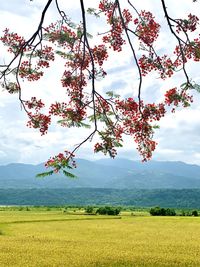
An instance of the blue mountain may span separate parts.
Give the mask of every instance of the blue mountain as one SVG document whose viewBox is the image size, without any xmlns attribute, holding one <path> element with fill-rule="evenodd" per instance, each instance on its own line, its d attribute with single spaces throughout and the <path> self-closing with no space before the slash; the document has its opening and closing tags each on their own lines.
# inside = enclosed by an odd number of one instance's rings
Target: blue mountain
<svg viewBox="0 0 200 267">
<path fill-rule="evenodd" d="M 0 166 L 0 189 L 14 188 L 15 189 L 46 188 L 104 188 L 127 189 L 177 189 L 200 188 L 200 166 L 197 165 L 187 164 L 183 162 L 165 161 L 151 161 L 147 163 L 142 163 L 138 161 L 134 161 L 118 158 L 120 159 L 103 159 L 95 161 L 91 161 L 82 159 L 77 159 L 77 169 L 71 171 L 78 177 L 74 179 L 66 177 L 60 174 L 51 176 L 44 178 L 36 178 L 36 174 L 46 171 L 45 170 L 44 164 L 35 165 L 27 164 L 22 164 L 16 163 Z"/>
</svg>

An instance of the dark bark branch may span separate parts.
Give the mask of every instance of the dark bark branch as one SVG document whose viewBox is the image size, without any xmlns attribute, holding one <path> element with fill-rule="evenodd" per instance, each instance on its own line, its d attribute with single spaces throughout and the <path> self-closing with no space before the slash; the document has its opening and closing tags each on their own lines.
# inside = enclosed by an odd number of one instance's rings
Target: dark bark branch
<svg viewBox="0 0 200 267">
<path fill-rule="evenodd" d="M 120 5 L 119 0 L 116 0 L 116 1 L 118 8 L 119 13 L 124 30 L 126 34 L 126 36 L 128 40 L 129 45 L 131 49 L 138 71 L 139 75 L 139 78 L 138 92 L 139 108 L 142 115 L 141 107 L 140 102 L 141 104 L 141 94 L 142 82 L 143 80 L 141 71 L 137 58 L 135 50 L 132 43 L 129 35 L 127 26 L 125 24 L 124 19 L 122 14 Z"/>
<path fill-rule="evenodd" d="M 171 19 L 168 14 L 167 9 L 165 2 L 165 0 L 161 0 L 162 6 L 165 16 L 166 19 L 170 30 L 172 34 L 173 35 L 174 35 L 178 42 L 181 54 L 182 60 L 183 71 L 186 78 L 188 84 L 190 84 L 190 82 L 186 69 L 185 64 L 186 60 L 183 49 L 182 44 L 186 44 L 185 43 L 176 33 L 173 28 L 173 25 L 171 23 Z"/>
</svg>

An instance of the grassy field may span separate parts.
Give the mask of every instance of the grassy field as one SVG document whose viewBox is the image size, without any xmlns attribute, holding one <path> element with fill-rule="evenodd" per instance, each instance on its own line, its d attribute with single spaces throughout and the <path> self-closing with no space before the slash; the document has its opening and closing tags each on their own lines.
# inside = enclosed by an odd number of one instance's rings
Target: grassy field
<svg viewBox="0 0 200 267">
<path fill-rule="evenodd" d="M 0 266 L 22 267 L 29 266 L 37 267 L 64 266 L 81 266 L 85 267 L 90 266 L 111 266 L 115 267 L 126 266 L 134 267 L 141 266 L 150 266 L 154 267 L 163 266 L 200 266 L 200 217 L 162 217 L 140 216 L 129 216 L 126 214 L 120 217 L 81 215 L 72 215 L 66 214 L 61 211 L 0 211 Z"/>
</svg>

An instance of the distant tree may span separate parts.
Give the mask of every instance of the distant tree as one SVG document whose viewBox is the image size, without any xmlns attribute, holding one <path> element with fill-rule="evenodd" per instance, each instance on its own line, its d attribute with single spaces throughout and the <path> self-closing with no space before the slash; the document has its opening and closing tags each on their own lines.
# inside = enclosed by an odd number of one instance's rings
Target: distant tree
<svg viewBox="0 0 200 267">
<path fill-rule="evenodd" d="M 85 208 L 85 212 L 91 214 L 94 212 L 94 207 L 90 206 L 88 206 Z"/>
<path fill-rule="evenodd" d="M 186 213 L 183 209 L 180 214 L 180 216 L 186 216 Z"/>
<path fill-rule="evenodd" d="M 67 213 L 68 209 L 68 207 L 66 207 L 63 209 L 63 213 Z"/>
<path fill-rule="evenodd" d="M 191 214 L 191 215 L 196 217 L 197 215 L 198 217 L 198 211 L 197 210 L 193 210 Z"/>
<path fill-rule="evenodd" d="M 104 206 L 106 207 L 101 207 L 97 209 L 96 214 L 105 215 L 119 215 L 119 214 L 121 210 L 120 208 L 111 207 L 109 206 Z"/>
<path fill-rule="evenodd" d="M 190 14 L 185 18 L 172 18 L 168 11 L 165 0 L 153 1 L 165 18 L 169 33 L 169 40 L 172 38 L 176 40 L 177 44 L 168 55 L 157 51 L 156 46 L 160 33 L 166 27 L 161 27 L 151 12 L 143 10 L 139 12 L 130 0 L 100 0 L 97 8 L 90 8 L 86 10 L 84 0 L 79 0 L 82 20 L 79 24 L 75 24 L 61 8 L 58 0 L 49 0 L 45 3 L 38 26 L 31 36 L 27 39 L 8 29 L 4 29 L 4 34 L 0 39 L 3 44 L 8 47 L 8 52 L 12 54 L 12 59 L 7 63 L 2 62 L 0 66 L 0 74 L 1 86 L 11 94 L 17 93 L 22 106 L 28 116 L 28 127 L 38 128 L 42 135 L 46 134 L 54 116 L 59 118 L 58 123 L 64 127 L 81 127 L 92 128 L 88 136 L 83 140 L 71 151 L 65 151 L 47 160 L 46 167 L 53 169 L 45 174 L 49 175 L 61 171 L 68 176 L 72 176 L 65 168 L 75 168 L 74 154 L 82 144 L 90 140 L 97 134 L 101 140 L 94 145 L 94 152 L 102 152 L 114 158 L 117 153 L 117 148 L 123 145 L 123 136 L 130 135 L 137 144 L 137 148 L 142 157 L 143 161 L 149 160 L 157 144 L 153 137 L 155 128 L 158 128 L 157 123 L 166 113 L 170 106 L 173 113 L 177 106 L 188 107 L 192 101 L 191 88 L 200 92 L 200 86 L 190 78 L 186 68 L 187 63 L 191 60 L 196 62 L 200 62 L 200 43 L 198 27 L 199 20 L 197 16 Z M 107 93 L 102 93 L 98 88 L 97 84 L 99 79 L 106 78 L 107 74 L 104 63 L 111 58 L 112 52 L 119 53 L 126 48 L 132 59 L 133 69 L 136 65 L 138 74 L 132 78 L 138 81 L 137 89 L 138 98 L 132 98 L 133 92 L 127 97 L 121 97 L 108 88 Z M 37 81 L 44 75 L 44 70 L 50 67 L 57 57 L 62 57 L 64 68 L 60 83 L 65 88 L 67 96 L 63 102 L 52 102 L 49 106 L 43 99 L 38 99 L 34 96 L 29 99 L 24 99 L 22 82 L 26 80 L 30 82 Z M 163 100 L 159 103 L 145 103 L 141 96 L 143 81 L 152 71 L 156 72 L 161 81 L 172 76 L 181 70 L 183 79 L 179 88 L 174 86 L 163 91 Z M 88 32 L 88 15 L 105 18 L 106 26 L 104 33 L 99 33 L 99 42 L 90 41 L 91 36 Z M 54 2 L 61 21 L 53 22 L 48 26 L 44 26 L 44 19 L 49 8 Z"/>
<path fill-rule="evenodd" d="M 175 210 L 171 208 L 167 208 L 166 210 L 165 208 L 166 216 L 175 216 L 176 214 Z"/>
<path fill-rule="evenodd" d="M 167 208 L 153 207 L 155 208 L 151 208 L 150 211 L 149 211 L 152 216 L 175 216 L 176 214 L 175 210 L 173 209 Z"/>
<path fill-rule="evenodd" d="M 151 208 L 150 211 L 149 211 L 152 216 L 159 216 L 160 214 L 160 207 L 156 206 L 158 207 Z"/>
</svg>

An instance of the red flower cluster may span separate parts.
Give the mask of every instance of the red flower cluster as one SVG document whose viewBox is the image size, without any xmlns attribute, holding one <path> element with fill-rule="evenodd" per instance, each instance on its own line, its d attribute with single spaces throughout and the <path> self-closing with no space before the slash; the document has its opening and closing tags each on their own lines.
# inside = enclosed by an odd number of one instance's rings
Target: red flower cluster
<svg viewBox="0 0 200 267">
<path fill-rule="evenodd" d="M 127 27 L 130 22 L 131 22 L 133 17 L 132 16 L 129 10 L 128 9 L 124 9 L 122 12 L 123 17 L 125 26 Z"/>
<path fill-rule="evenodd" d="M 176 29 L 177 33 L 190 31 L 192 32 L 196 30 L 197 28 L 198 23 L 199 25 L 199 18 L 197 16 L 190 14 L 188 15 L 188 19 L 176 19 L 177 25 L 176 24 Z"/>
<path fill-rule="evenodd" d="M 7 27 L 4 31 L 4 33 L 3 37 L 0 37 L 0 39 L 4 44 L 5 45 L 9 47 L 8 51 L 11 53 L 18 54 L 24 45 L 25 43 L 25 39 L 17 34 L 18 33 L 9 32 L 9 30 Z M 26 50 L 27 52 L 27 49 Z"/>
<path fill-rule="evenodd" d="M 150 72 L 153 71 L 158 71 L 159 74 L 162 79 L 164 79 L 168 77 L 171 77 L 174 73 L 174 68 L 181 64 L 180 60 L 176 60 L 175 64 L 174 62 L 173 64 L 172 60 L 165 55 L 161 57 L 157 56 L 154 60 L 154 58 L 150 58 L 144 55 L 139 59 L 139 61 L 138 62 L 141 69 L 142 75 L 145 76 Z"/>
<path fill-rule="evenodd" d="M 15 82 L 4 82 L 6 83 L 1 83 L 2 88 L 5 88 L 6 89 L 8 93 L 12 94 L 17 93 L 19 92 L 20 88 L 19 84 Z"/>
<path fill-rule="evenodd" d="M 57 155 L 49 159 L 45 164 L 46 168 L 50 168 L 54 170 L 52 171 L 55 173 L 57 173 L 66 168 L 73 169 L 71 168 L 76 168 L 76 164 L 74 158 L 74 154 L 73 154 L 67 150 L 63 152 L 65 153 L 60 153 Z"/>
<path fill-rule="evenodd" d="M 60 46 L 63 47 L 73 48 L 74 45 L 77 40 L 77 36 L 75 32 L 69 27 L 67 26 L 61 25 L 58 23 L 52 23 L 49 27 L 45 28 L 45 35 L 44 35 L 47 40 Z"/>
<path fill-rule="evenodd" d="M 154 17 L 151 12 L 141 11 L 140 16 L 140 20 L 136 19 L 134 21 L 135 24 L 137 25 L 136 32 L 139 37 L 139 41 L 140 40 L 145 44 L 149 46 L 151 46 L 156 39 L 157 39 L 159 34 L 160 26 L 159 24 L 155 22 Z"/>
<path fill-rule="evenodd" d="M 191 105 L 189 104 L 193 102 L 192 96 L 188 95 L 187 91 L 183 89 L 179 92 L 176 87 L 169 90 L 165 93 L 165 104 L 169 106 L 173 104 L 175 106 L 180 106 L 178 105 L 182 103 L 183 107 L 187 107 Z M 175 109 L 171 110 L 174 111 L 174 110 Z"/>
<path fill-rule="evenodd" d="M 129 98 L 126 100 L 121 100 L 123 101 L 116 100 L 116 108 L 118 111 L 123 124 L 122 126 L 123 132 L 134 137 L 134 141 L 138 144 L 138 149 L 139 153 L 143 156 L 143 160 L 147 160 L 151 158 L 153 152 L 156 146 L 156 141 L 152 140 L 153 136 L 153 127 L 151 124 L 152 121 L 159 121 L 164 115 L 166 111 L 165 110 L 164 104 L 150 104 L 144 105 L 142 101 L 139 105 L 133 98 Z"/>
<path fill-rule="evenodd" d="M 112 47 L 114 51 L 120 52 L 122 49 L 122 45 L 125 44 L 125 40 L 122 38 L 123 28 L 119 20 L 118 23 L 115 19 L 115 24 L 113 25 L 111 30 L 109 34 L 103 37 L 103 41 L 104 43 L 108 43 L 110 44 L 110 48 Z"/>
<path fill-rule="evenodd" d="M 37 112 L 46 105 L 42 102 L 41 98 L 40 100 L 35 99 L 37 98 L 36 97 L 32 97 L 30 101 L 25 101 L 25 105 L 26 105 L 28 109 L 35 109 L 36 111 Z"/>
<path fill-rule="evenodd" d="M 38 128 L 41 134 L 42 135 L 46 134 L 48 130 L 49 126 L 51 122 L 51 117 L 38 112 L 37 112 L 34 114 L 30 112 L 28 114 L 30 119 L 27 123 L 27 125 L 28 127 L 37 129 Z"/>
<path fill-rule="evenodd" d="M 179 60 L 182 64 L 182 62 L 186 63 L 187 61 L 187 59 L 192 59 L 192 60 L 197 62 L 200 61 L 200 38 L 196 38 L 188 44 L 184 46 L 182 46 L 182 51 L 184 51 L 184 59 L 181 58 L 181 61 L 179 58 Z M 179 46 L 178 45 L 175 49 L 175 54 L 180 58 L 181 53 L 182 54 Z"/>
<path fill-rule="evenodd" d="M 94 151 L 95 153 L 102 152 L 103 152 L 105 156 L 108 152 L 111 158 L 115 158 L 115 157 L 117 154 L 117 152 L 115 148 L 114 149 L 115 145 L 112 141 L 112 139 L 108 138 L 110 139 L 105 138 L 102 143 L 96 143 L 94 147 Z"/>
<path fill-rule="evenodd" d="M 122 37 L 124 29 L 123 30 L 123 25 L 121 19 L 119 15 L 117 17 L 115 14 L 116 4 L 111 2 L 108 2 L 108 0 L 104 0 L 100 2 L 99 7 L 100 12 L 104 12 L 107 18 L 108 25 L 109 23 L 111 27 L 111 28 L 108 34 L 103 36 L 103 41 L 104 43 L 108 43 L 110 44 L 110 48 L 112 47 L 114 51 L 120 52 L 122 49 L 122 45 L 125 44 L 125 40 Z M 123 14 L 125 15 L 124 19 L 125 17 L 124 23 L 128 24 L 129 23 L 131 18 L 132 18 L 130 13 L 126 10 L 123 10 Z"/>
<path fill-rule="evenodd" d="M 37 67 L 37 70 L 35 67 L 34 70 L 31 66 L 29 61 L 23 61 L 20 66 L 19 69 L 19 75 L 21 78 L 25 78 L 29 81 L 36 81 L 40 79 L 43 75 L 43 71 L 39 71 Z"/>
<path fill-rule="evenodd" d="M 96 63 L 100 66 L 102 66 L 105 60 L 107 60 L 108 56 L 107 49 L 105 45 L 104 44 L 100 44 L 102 45 L 94 46 L 93 50 L 92 48 L 91 51 L 93 54 L 94 59 Z"/>
</svg>

